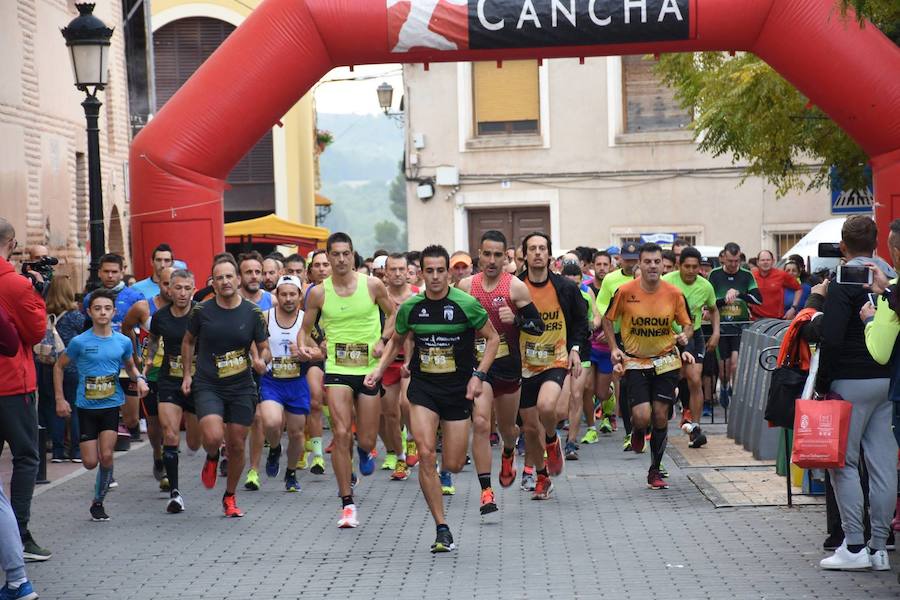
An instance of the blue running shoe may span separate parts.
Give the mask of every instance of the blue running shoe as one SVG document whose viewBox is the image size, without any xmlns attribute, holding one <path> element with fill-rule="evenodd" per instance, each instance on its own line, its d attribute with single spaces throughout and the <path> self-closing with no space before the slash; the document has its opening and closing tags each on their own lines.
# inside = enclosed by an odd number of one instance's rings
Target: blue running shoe
<svg viewBox="0 0 900 600">
<path fill-rule="evenodd" d="M 282 451 L 280 443 L 278 446 L 269 449 L 265 467 L 267 477 L 274 478 L 278 476 L 280 469 L 280 458 Z"/>
<path fill-rule="evenodd" d="M 9 588 L 8 584 L 1 588 L 0 589 L 0 600 L 35 600 L 38 598 L 38 594 L 34 592 L 33 586 L 30 581 L 26 581 L 14 590 Z"/>
<path fill-rule="evenodd" d="M 731 392 L 731 388 L 723 386 L 720 391 L 719 398 L 719 403 L 724 409 L 728 408 L 730 402 Z"/>
<path fill-rule="evenodd" d="M 358 482 L 358 478 L 355 472 L 351 472 L 351 489 L 355 488 Z"/>
<path fill-rule="evenodd" d="M 363 450 L 357 445 L 357 451 L 359 459 L 359 464 L 361 475 L 368 476 L 374 472 L 376 465 L 375 461 L 369 452 Z"/>
<path fill-rule="evenodd" d="M 704 404 L 702 412 L 702 416 L 705 417 L 711 417 L 713 413 L 712 408 L 710 404 Z"/>
<path fill-rule="evenodd" d="M 286 474 L 284 480 L 285 490 L 288 492 L 300 492 L 301 488 L 295 474 Z"/>
<path fill-rule="evenodd" d="M 450 472 L 446 471 L 442 471 L 439 473 L 439 477 L 442 489 L 442 495 L 454 495 L 456 490 L 452 482 L 452 477 Z"/>
</svg>

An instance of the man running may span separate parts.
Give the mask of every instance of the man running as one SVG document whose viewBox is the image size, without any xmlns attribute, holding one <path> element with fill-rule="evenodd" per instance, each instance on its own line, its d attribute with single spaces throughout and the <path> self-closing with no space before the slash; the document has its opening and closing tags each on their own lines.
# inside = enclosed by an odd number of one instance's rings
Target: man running
<svg viewBox="0 0 900 600">
<path fill-rule="evenodd" d="M 322 440 L 323 428 L 322 421 L 325 390 L 324 385 L 324 358 L 311 361 L 308 365 L 306 377 L 310 395 L 310 412 L 307 421 L 307 427 L 309 443 L 309 451 L 312 455 L 310 470 L 311 474 L 320 475 L 325 474 L 325 465 Z M 305 303 L 313 287 L 322 283 L 331 273 L 331 265 L 324 249 L 317 249 L 311 255 L 308 273 L 308 285 L 303 289 L 304 299 L 303 306 L 305 311 Z M 312 336 L 314 341 L 321 346 L 324 344 L 324 335 L 317 321 L 314 326 Z M 306 468 L 306 453 L 303 454 L 298 468 Z"/>
<path fill-rule="evenodd" d="M 262 265 L 262 286 L 264 290 L 274 294 L 279 280 L 283 272 L 282 262 L 276 257 L 270 255 L 263 260 Z"/>
<path fill-rule="evenodd" d="M 719 313 L 716 303 L 715 291 L 710 283 L 699 275 L 701 256 L 699 251 L 692 247 L 686 247 L 681 250 L 678 270 L 664 275 L 661 280 L 676 286 L 683 293 L 693 320 L 693 334 L 685 350 L 694 356 L 694 363 L 682 365 L 682 373 L 688 383 L 689 393 L 688 405 L 692 419 L 685 422 L 682 428 L 690 435 L 690 448 L 700 448 L 708 442 L 695 418 L 699 418 L 702 412 L 704 398 L 702 386 L 702 372 L 706 352 L 714 352 L 718 344 L 720 333 Z M 708 311 L 712 327 L 712 333 L 709 340 L 705 342 L 701 326 L 704 309 Z M 683 397 L 682 404 L 686 404 Z"/>
<path fill-rule="evenodd" d="M 201 440 L 199 425 L 192 396 L 183 394 L 182 383 L 185 369 L 181 354 L 184 336 L 193 306 L 192 296 L 195 288 L 194 276 L 190 271 L 179 269 L 170 273 L 168 291 L 171 304 L 161 308 L 152 317 L 148 339 L 148 356 L 156 356 L 158 349 L 162 349 L 163 357 L 157 380 L 158 414 L 163 436 L 163 448 L 162 459 L 169 486 L 170 499 L 165 510 L 170 513 L 184 512 L 185 506 L 179 485 L 179 460 L 180 430 L 183 417 L 186 429 L 186 443 L 193 452 L 199 449 Z M 193 374 L 196 365 L 192 363 L 190 369 Z M 145 364 L 145 374 L 151 366 Z"/>
<path fill-rule="evenodd" d="M 160 294 L 160 281 L 162 270 L 173 267 L 174 257 L 172 249 L 168 244 L 163 243 L 154 248 L 151 254 L 151 262 L 153 271 L 151 276 L 135 283 L 130 288 L 141 293 L 145 299 L 149 301 Z"/>
<path fill-rule="evenodd" d="M 264 316 L 260 307 L 238 295 L 238 266 L 230 254 L 219 255 L 214 262 L 212 272 L 215 297 L 192 308 L 181 349 L 183 365 L 191 365 L 196 357 L 196 377 L 187 367 L 183 370 L 182 393 L 186 396 L 192 394 L 200 423 L 202 443 L 208 455 L 200 475 L 204 485 L 210 490 L 215 486 L 220 448 L 225 440 L 229 456 L 226 488 L 222 503 L 225 517 L 241 517 L 245 514 L 236 506 L 235 491 L 244 466 L 245 444 L 248 430 L 253 422 L 258 395 L 256 385 L 251 374 L 251 367 L 258 372 L 265 371 L 265 364 L 258 358 L 251 359 L 250 348 L 254 343 L 261 354 L 268 352 L 268 333 Z"/>
<path fill-rule="evenodd" d="M 652 424 L 650 443 L 652 460 L 646 481 L 651 489 L 667 489 L 668 485 L 660 474 L 660 465 L 666 445 L 669 415 L 675 400 L 675 391 L 682 363 L 693 364 L 694 358 L 689 352 L 676 350 L 676 342 L 683 348 L 693 334 L 692 323 L 683 294 L 675 286 L 660 280 L 662 265 L 662 249 L 658 244 L 649 243 L 642 246 L 639 254 L 641 278 L 620 285 L 602 322 L 612 350 L 613 363 L 625 382 L 624 393 L 630 408 L 633 428 L 632 445 L 635 452 L 643 451 L 645 430 Z M 616 342 L 614 328 L 615 321 L 620 321 L 622 346 Z M 684 329 L 676 336 L 672 328 L 675 322 Z"/>
<path fill-rule="evenodd" d="M 563 469 L 564 461 L 560 441 L 556 431 L 557 420 L 556 407 L 566 375 L 570 374 L 576 378 L 581 375 L 582 362 L 589 357 L 587 313 L 578 285 L 549 269 L 552 252 L 551 240 L 546 233 L 532 232 L 523 239 L 522 246 L 527 268 L 519 277 L 525 283 L 546 327 L 539 336 L 525 332 L 520 333 L 520 353 L 522 357 L 522 387 L 520 410 L 526 441 L 526 466 L 532 466 L 537 474 L 533 499 L 541 500 L 548 499 L 554 487 L 549 475 L 559 475 Z M 523 469 L 523 490 L 531 486 Z"/>
<path fill-rule="evenodd" d="M 411 380 L 408 392 L 412 429 L 418 444 L 420 465 L 419 482 L 437 528 L 436 539 L 431 548 L 431 553 L 448 552 L 455 548 L 453 537 L 446 522 L 436 460 L 436 440 L 438 426 L 442 432 L 442 469 L 458 473 L 464 466 L 469 437 L 469 423 L 472 416 L 472 403 L 482 394 L 483 385 L 500 344 L 500 337 L 489 321 L 487 312 L 474 298 L 450 285 L 449 255 L 442 246 L 429 246 L 422 251 L 421 258 L 426 284 L 425 293 L 412 297 L 403 304 L 397 314 L 396 331 L 378 365 L 366 378 L 364 385 L 375 387 L 411 333 L 414 341 L 414 348 L 410 362 Z M 473 350 L 476 335 L 485 340 L 484 352 L 476 368 Z"/>
<path fill-rule="evenodd" d="M 301 362 L 296 349 L 303 313 L 300 309 L 302 282 L 294 276 L 282 276 L 276 288 L 277 304 L 266 313 L 270 343 L 269 370 L 261 377 L 260 394 L 261 399 L 258 410 L 265 436 L 270 448 L 266 464 L 266 472 L 269 477 L 277 477 L 280 470 L 281 436 L 286 421 L 288 435 L 287 464 L 284 480 L 285 491 L 300 492 L 300 485 L 296 476 L 297 463 L 304 448 L 304 429 L 309 411 L 309 390 L 307 386 L 305 367 Z"/>
<path fill-rule="evenodd" d="M 356 528 L 359 523 L 351 489 L 352 453 L 351 425 L 355 407 L 357 446 L 360 472 L 368 477 L 376 467 L 370 454 L 375 445 L 380 419 L 379 386 L 366 386 L 364 378 L 374 367 L 394 329 L 394 308 L 382 281 L 353 271 L 354 252 L 351 238 L 346 233 L 337 232 L 330 235 L 326 243 L 326 250 L 333 274 L 309 292 L 302 324 L 302 339 L 301 356 L 307 360 L 315 360 L 318 344 L 312 339 L 312 330 L 320 314 L 327 345 L 325 372 L 326 395 L 332 420 L 334 444 L 331 456 L 342 504 L 342 513 L 337 525 L 341 528 Z M 386 317 L 382 328 L 379 307 Z"/>
<path fill-rule="evenodd" d="M 568 420 L 568 428 L 564 452 L 566 460 L 579 460 L 577 440 L 580 428 L 582 415 L 586 415 L 588 426 L 588 431 L 594 430 L 595 422 L 594 408 L 592 400 L 593 394 L 586 396 L 585 391 L 589 386 L 588 382 L 593 380 L 593 374 L 592 363 L 588 360 L 582 362 L 582 373 L 576 378 L 570 374 L 566 378 L 557 411 L 557 416 Z M 589 329 L 593 330 L 595 321 L 593 312 L 596 299 L 589 286 L 582 282 L 584 275 L 583 270 L 577 262 L 565 261 L 563 266 L 562 275 L 577 284 L 586 306 L 586 318 Z"/>
<path fill-rule="evenodd" d="M 116 296 L 111 290 L 97 289 L 91 295 L 87 310 L 92 322 L 92 328 L 73 338 L 54 366 L 54 388 L 57 415 L 63 418 L 70 416 L 71 408 L 64 395 L 63 384 L 65 367 L 71 362 L 77 366 L 79 379 L 76 401 L 78 412 L 80 439 L 80 450 L 84 469 L 91 470 L 99 465 L 90 512 L 93 521 L 109 521 L 109 516 L 105 511 L 103 503 L 113 477 L 113 452 L 117 439 L 119 408 L 124 402 L 123 391 L 119 383 L 119 372 L 124 369 L 131 381 L 135 383 L 138 397 L 144 396 L 148 390 L 147 382 L 134 363 L 132 345 L 129 339 L 112 328 Z"/>
<path fill-rule="evenodd" d="M 610 350 L 605 338 L 601 322 L 603 314 L 598 310 L 596 300 L 599 296 L 603 281 L 612 269 L 612 260 L 607 250 L 598 250 L 593 257 L 594 280 L 589 286 L 595 297 L 593 316 L 593 328 L 590 340 L 591 346 L 590 360 L 594 373 L 594 380 L 586 387 L 584 405 L 591 404 L 591 411 L 598 415 L 602 415 L 599 425 L 589 426 L 580 444 L 593 444 L 599 441 L 598 427 L 600 432 L 609 433 L 617 429 L 615 394 L 610 392 L 613 382 L 613 368 L 610 358 Z M 594 397 L 599 404 L 599 411 L 595 411 L 593 405 Z"/>
<path fill-rule="evenodd" d="M 519 344 L 519 329 L 537 336 L 543 334 L 544 324 L 525 284 L 505 270 L 507 259 L 506 251 L 507 241 L 502 232 L 490 229 L 481 236 L 479 262 L 483 271 L 460 282 L 458 288 L 472 295 L 488 313 L 491 323 L 500 336 L 496 357 L 491 366 L 481 394 L 475 398 L 473 421 L 472 453 L 481 489 L 480 513 L 486 514 L 497 510 L 495 496 L 491 484 L 491 457 L 490 438 L 492 419 L 492 410 L 496 410 L 497 425 L 503 442 L 499 480 L 502 487 L 509 487 L 516 479 L 515 447 L 520 432 L 516 422 L 519 408 L 522 365 Z M 476 360 L 481 360 L 485 350 L 485 340 L 480 338 L 475 341 Z"/>
</svg>

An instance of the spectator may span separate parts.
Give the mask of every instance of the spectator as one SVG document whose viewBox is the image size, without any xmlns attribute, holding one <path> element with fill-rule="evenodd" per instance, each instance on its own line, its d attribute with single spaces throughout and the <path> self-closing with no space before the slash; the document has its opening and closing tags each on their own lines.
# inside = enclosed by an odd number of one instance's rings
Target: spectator
<svg viewBox="0 0 900 600">
<path fill-rule="evenodd" d="M 10 256 L 17 246 L 14 227 L 0 216 L 0 308 L 4 309 L 18 332 L 20 344 L 14 357 L 0 356 L 0 430 L 0 447 L 4 441 L 9 445 L 13 460 L 13 471 L 10 484 L 10 502 L 16 518 L 25 557 L 32 560 L 48 560 L 52 554 L 36 543 L 28 528 L 32 497 L 39 463 L 37 410 L 35 398 L 36 376 L 32 352 L 32 347 L 43 339 L 46 328 L 46 311 L 43 299 L 33 288 L 30 280 L 16 273 L 9 261 Z M 38 280 L 43 281 L 39 273 L 33 273 Z"/>
<path fill-rule="evenodd" d="M 757 257 L 757 267 L 752 271 L 762 298 L 761 304 L 750 306 L 751 313 L 755 319 L 772 318 L 792 319 L 798 313 L 800 297 L 795 297 L 793 303 L 787 311 L 784 310 L 784 298 L 785 290 L 801 290 L 801 285 L 797 279 L 783 270 L 774 267 L 774 254 L 767 250 L 761 250 Z"/>
<path fill-rule="evenodd" d="M 784 266 L 784 271 L 797 280 L 801 286 L 801 290 L 784 289 L 784 313 L 787 314 L 790 308 L 795 306 L 800 307 L 804 307 L 810 295 L 812 286 L 809 281 L 809 277 L 801 263 L 792 259 L 787 261 Z M 799 302 L 796 301 L 798 294 L 800 298 Z"/>
<path fill-rule="evenodd" d="M 889 569 L 886 546 L 895 504 L 897 479 L 897 444 L 891 431 L 892 409 L 889 397 L 890 369 L 876 362 L 867 349 L 863 322 L 856 316 L 868 302 L 868 290 L 862 286 L 832 282 L 829 286 L 822 317 L 819 367 L 815 384 L 817 394 L 836 394 L 852 404 L 844 468 L 829 470 L 845 536 L 843 544 L 829 557 L 819 562 L 822 569 Z M 891 277 L 895 276 L 893 269 L 883 261 L 873 256 L 877 241 L 877 227 L 871 218 L 859 215 L 848 218 L 842 228 L 841 251 L 849 266 L 876 265 Z M 871 539 L 867 550 L 864 529 L 864 500 L 859 468 L 861 446 L 869 477 L 869 503 L 871 523 Z"/>
</svg>

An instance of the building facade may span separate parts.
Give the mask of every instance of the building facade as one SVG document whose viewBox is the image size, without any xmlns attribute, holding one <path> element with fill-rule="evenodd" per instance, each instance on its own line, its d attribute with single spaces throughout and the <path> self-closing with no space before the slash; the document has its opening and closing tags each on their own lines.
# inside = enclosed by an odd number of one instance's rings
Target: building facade
<svg viewBox="0 0 900 600">
<path fill-rule="evenodd" d="M 716 158 L 699 152 L 688 127 L 692 117 L 675 102 L 672 91 L 658 83 L 650 60 L 637 56 L 502 62 L 404 65 L 405 105 L 407 125 L 408 220 L 410 247 L 417 248 L 436 241 L 451 249 L 474 250 L 482 231 L 498 227 L 516 244 L 523 234 L 538 228 L 551 234 L 556 250 L 582 245 L 605 247 L 657 233 L 675 234 L 697 245 L 719 245 L 736 240 L 751 256 L 763 248 L 782 252 L 817 223 L 830 217 L 829 191 L 794 193 L 778 199 L 773 188 L 757 177 L 743 178 L 744 169 L 726 157 Z"/>
</svg>

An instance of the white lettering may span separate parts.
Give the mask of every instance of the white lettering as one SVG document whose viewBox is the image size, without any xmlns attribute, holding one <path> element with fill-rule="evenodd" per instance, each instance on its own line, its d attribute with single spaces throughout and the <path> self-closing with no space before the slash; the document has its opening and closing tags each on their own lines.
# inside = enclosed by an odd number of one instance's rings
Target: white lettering
<svg viewBox="0 0 900 600">
<path fill-rule="evenodd" d="M 669 13 L 674 14 L 677 21 L 683 21 L 683 18 L 679 8 L 675 0 L 664 0 L 659 13 L 658 22 L 663 22 L 665 15 Z"/>
<path fill-rule="evenodd" d="M 533 22 L 536 28 L 541 28 L 541 24 L 532 0 L 525 0 L 517 25 L 516 29 L 522 29 L 523 23 L 527 20 Z"/>
<path fill-rule="evenodd" d="M 497 31 L 503 29 L 505 25 L 505 21 L 502 19 L 496 22 L 492 22 L 488 21 L 484 13 L 484 7 L 486 0 L 478 0 L 477 7 L 477 14 L 480 24 L 486 29 L 492 31 Z"/>
<path fill-rule="evenodd" d="M 624 20 L 625 24 L 630 24 L 631 20 L 631 12 L 633 8 L 641 8 L 641 23 L 647 23 L 647 11 L 646 0 L 624 0 Z"/>
<path fill-rule="evenodd" d="M 595 6 L 596 0 L 590 0 L 588 10 L 591 21 L 595 24 L 599 26 L 608 26 L 611 22 L 611 18 L 609 15 L 605 18 L 600 18 L 596 15 L 595 10 Z"/>
<path fill-rule="evenodd" d="M 565 18 L 570 22 L 573 27 L 576 27 L 576 17 L 575 0 L 569 0 L 569 6 L 567 10 L 566 7 L 562 2 L 562 0 L 552 0 L 551 6 L 552 12 L 552 27 L 557 27 L 558 19 L 558 11 L 562 13 Z"/>
</svg>

